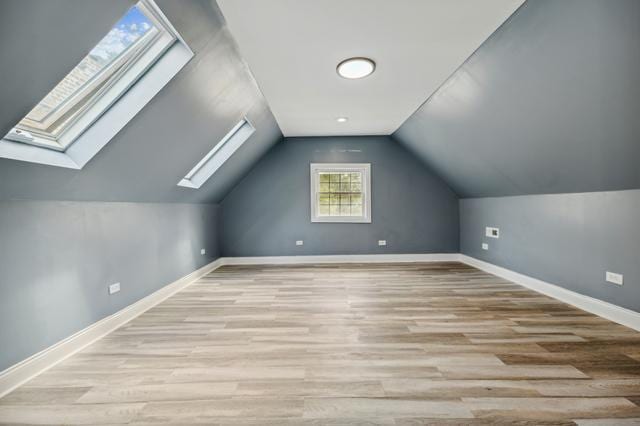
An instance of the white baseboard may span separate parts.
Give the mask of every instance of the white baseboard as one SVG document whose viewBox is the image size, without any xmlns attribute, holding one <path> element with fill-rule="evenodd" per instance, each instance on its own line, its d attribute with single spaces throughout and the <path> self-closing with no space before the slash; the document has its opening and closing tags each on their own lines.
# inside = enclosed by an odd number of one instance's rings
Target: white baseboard
<svg viewBox="0 0 640 426">
<path fill-rule="evenodd" d="M 222 258 L 223 264 L 230 265 L 245 264 L 249 265 L 266 264 L 300 264 L 323 263 L 364 263 L 387 262 L 461 262 L 518 284 L 586 311 L 634 329 L 640 331 L 640 313 L 597 299 L 577 293 L 554 284 L 548 283 L 469 256 L 457 253 L 446 253 L 442 254 L 380 254 L 358 255 L 283 256 L 261 257 L 232 257 Z"/>
<path fill-rule="evenodd" d="M 248 265 L 271 264 L 303 264 L 326 263 L 366 263 L 389 262 L 436 262 L 459 261 L 459 253 L 438 253 L 436 254 L 376 254 L 354 255 L 316 255 L 282 256 L 250 257 L 226 257 L 222 258 L 225 265 L 235 265 L 244 264 Z"/>
<path fill-rule="evenodd" d="M 458 261 L 460 256 L 456 253 L 449 254 L 403 254 L 395 255 L 391 254 L 318 256 L 289 256 L 220 258 L 213 262 L 162 288 L 127 307 L 97 322 L 51 346 L 12 366 L 0 373 L 0 398 L 34 377 L 50 368 L 94 342 L 125 324 L 184 288 L 191 283 L 223 265 L 244 264 L 291 264 L 314 263 L 354 263 L 377 262 L 419 262 Z"/>
<path fill-rule="evenodd" d="M 559 286 L 486 262 L 460 253 L 459 258 L 461 262 L 528 288 L 591 313 L 636 330 L 640 332 L 640 313 L 597 299 L 577 293 Z"/>
<path fill-rule="evenodd" d="M 217 260 L 165 286 L 153 293 L 117 312 L 91 325 L 69 337 L 10 367 L 0 373 L 0 398 L 37 375 L 50 368 L 133 319 L 154 306 L 176 293 L 203 276 L 223 265 L 222 258 Z"/>
<path fill-rule="evenodd" d="M 73 335 L 7 369 L 0 373 L 0 398 L 19 386 L 123 325 L 184 288 L 198 279 L 223 265 L 292 264 L 404 262 L 461 262 L 577 307 L 586 311 L 634 329 L 640 331 L 640 313 L 635 312 L 591 297 L 582 295 L 555 285 L 458 253 L 443 253 L 441 254 L 385 254 L 351 255 L 289 256 L 257 257 L 223 257 L 162 288 L 129 306 L 95 323 Z"/>
</svg>

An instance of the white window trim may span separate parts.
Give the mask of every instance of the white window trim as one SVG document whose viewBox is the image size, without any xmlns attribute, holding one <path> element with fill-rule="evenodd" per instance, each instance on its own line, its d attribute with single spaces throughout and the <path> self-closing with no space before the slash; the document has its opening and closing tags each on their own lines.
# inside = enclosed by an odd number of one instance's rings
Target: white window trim
<svg viewBox="0 0 640 426">
<path fill-rule="evenodd" d="M 73 169 L 82 169 L 135 115 L 187 64 L 194 54 L 161 11 L 152 0 L 144 0 L 145 6 L 153 11 L 154 17 L 162 21 L 163 25 L 172 35 L 172 41 L 168 45 L 154 44 L 142 55 L 160 55 L 159 59 L 143 64 L 143 60 L 138 65 L 146 67 L 139 78 L 123 88 L 116 83 L 112 89 L 120 92 L 117 96 L 100 98 L 90 107 L 102 110 L 96 117 L 91 118 L 89 114 L 80 118 L 74 125 L 82 126 L 83 117 L 91 122 L 83 124 L 85 128 L 65 150 L 57 150 L 21 142 L 16 142 L 6 138 L 0 139 L 0 157 L 29 162 Z M 134 66 L 126 72 L 140 73 L 141 69 Z M 164 50 L 164 54 L 154 49 L 159 49 Z"/>
<path fill-rule="evenodd" d="M 371 223 L 371 163 L 310 163 L 310 170 L 311 222 L 314 223 Z M 362 173 L 362 184 L 363 212 L 363 216 L 320 216 L 318 209 L 318 200 L 319 176 L 321 172 L 358 172 Z"/>
<path fill-rule="evenodd" d="M 140 0 L 136 6 L 153 24 L 159 31 L 155 34 L 146 34 L 139 41 L 147 39 L 139 48 L 125 54 L 135 59 L 115 73 L 105 86 L 99 89 L 97 96 L 90 96 L 88 102 L 80 107 L 80 112 L 75 114 L 63 128 L 57 136 L 50 135 L 40 131 L 24 128 L 19 124 L 5 137 L 14 140 L 61 151 L 65 151 L 75 140 L 137 81 L 176 40 L 176 36 L 151 0 Z M 92 89 L 92 82 L 72 96 L 60 106 L 60 111 L 47 121 L 55 122 L 66 108 L 73 105 L 73 99 L 84 98 Z M 16 135 L 13 130 L 19 129 L 31 136 L 31 140 L 25 141 L 24 137 Z M 96 77 L 108 72 L 109 68 L 116 66 L 117 60 L 99 73 Z"/>
<path fill-rule="evenodd" d="M 244 117 L 190 170 L 185 177 L 178 182 L 178 186 L 194 189 L 199 189 L 206 181 L 210 179 L 223 164 L 252 136 L 255 131 L 254 127 L 246 117 Z"/>
</svg>

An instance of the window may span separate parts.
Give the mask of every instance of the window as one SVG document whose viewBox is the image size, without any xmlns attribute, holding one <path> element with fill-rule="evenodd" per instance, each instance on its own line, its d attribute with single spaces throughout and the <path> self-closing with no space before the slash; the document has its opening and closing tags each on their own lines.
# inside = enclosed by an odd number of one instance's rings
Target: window
<svg viewBox="0 0 640 426">
<path fill-rule="evenodd" d="M 177 185 L 181 186 L 196 189 L 200 188 L 244 143 L 256 130 L 245 117 L 229 131 L 214 147 Z"/>
<path fill-rule="evenodd" d="M 345 164 L 311 164 L 311 222 L 358 222 L 371 223 L 370 164 Z"/>
<path fill-rule="evenodd" d="M 41 101 L 29 112 L 7 136 L 8 139 L 32 144 L 62 151 L 73 142 L 80 133 L 137 79 L 146 68 L 175 38 L 153 14 L 143 1 L 129 10 L 77 66 Z M 153 55 L 145 57 L 145 53 L 156 44 Z M 126 70 L 135 69 L 135 73 L 126 74 Z"/>
<path fill-rule="evenodd" d="M 0 147 L 0 156 L 65 167 L 80 168 L 158 92 L 186 63 L 193 55 L 152 0 L 141 0 L 128 11 L 78 65 L 69 72 L 2 140 Z M 99 134 L 109 136 L 93 137 L 95 143 L 72 150 L 84 134 L 116 105 L 121 108 L 109 124 L 115 130 L 101 128 Z M 172 52 L 171 64 L 164 64 L 158 72 L 147 79 L 146 75 L 176 43 L 183 53 Z M 129 99 L 124 107 L 120 106 L 120 98 L 127 98 L 126 94 L 138 81 L 146 79 L 148 88 L 138 89 L 137 100 Z M 67 157 L 56 155 L 51 152 L 70 153 Z M 37 151 L 34 147 L 40 148 L 50 152 Z M 30 145 L 29 150 L 18 145 Z"/>
</svg>

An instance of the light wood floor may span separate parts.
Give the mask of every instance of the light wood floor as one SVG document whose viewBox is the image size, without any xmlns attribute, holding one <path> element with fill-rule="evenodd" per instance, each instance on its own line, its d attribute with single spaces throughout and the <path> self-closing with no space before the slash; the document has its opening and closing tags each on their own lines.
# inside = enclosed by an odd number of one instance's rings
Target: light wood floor
<svg viewBox="0 0 640 426">
<path fill-rule="evenodd" d="M 115 424 L 198 423 L 228 425 L 333 425 L 356 424 L 406 425 L 531 424 L 627 425 L 640 423 L 640 334 L 495 277 L 457 263 L 414 264 L 319 265 L 309 266 L 227 266 L 218 270 L 0 400 L 0 423 Z"/>
</svg>

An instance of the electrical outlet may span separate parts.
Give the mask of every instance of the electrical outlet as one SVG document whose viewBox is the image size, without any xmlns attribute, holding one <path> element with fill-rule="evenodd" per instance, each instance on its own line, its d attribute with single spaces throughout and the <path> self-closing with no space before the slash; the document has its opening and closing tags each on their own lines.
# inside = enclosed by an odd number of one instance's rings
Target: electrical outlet
<svg viewBox="0 0 640 426">
<path fill-rule="evenodd" d="M 621 274 L 611 272 L 607 271 L 605 277 L 606 281 L 614 284 L 622 286 L 623 284 L 623 275 Z"/>
<path fill-rule="evenodd" d="M 109 294 L 111 295 L 116 293 L 120 291 L 120 283 L 116 283 L 109 285 L 108 290 Z"/>
<path fill-rule="evenodd" d="M 486 227 L 485 234 L 486 237 L 495 238 L 499 238 L 500 234 L 499 228 L 491 227 Z"/>
<path fill-rule="evenodd" d="M 386 240 L 378 240 L 378 246 L 386 246 L 387 244 Z"/>
<path fill-rule="evenodd" d="M 303 240 L 296 240 L 296 243 L 295 241 L 296 246 L 303 246 L 304 242 Z"/>
<path fill-rule="evenodd" d="M 488 250 L 489 248 L 489 244 L 485 243 L 482 243 L 482 249 L 484 250 Z"/>
<path fill-rule="evenodd" d="M 205 255 L 206 253 L 206 249 L 202 248 L 200 252 L 202 254 L 200 255 Z"/>
</svg>

